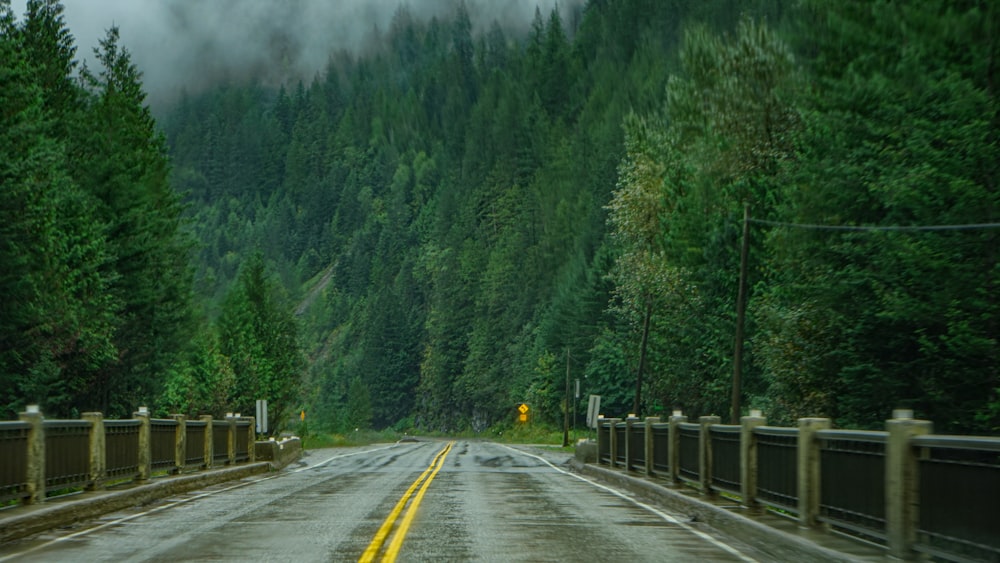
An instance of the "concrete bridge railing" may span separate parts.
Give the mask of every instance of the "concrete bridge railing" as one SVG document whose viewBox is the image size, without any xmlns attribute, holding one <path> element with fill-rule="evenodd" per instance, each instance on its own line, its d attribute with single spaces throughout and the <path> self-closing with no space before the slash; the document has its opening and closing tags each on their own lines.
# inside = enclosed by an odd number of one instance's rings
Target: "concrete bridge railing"
<svg viewBox="0 0 1000 563">
<path fill-rule="evenodd" d="M 598 463 L 665 480 L 668 484 L 693 486 L 705 495 L 726 495 L 752 510 L 771 509 L 796 518 L 803 527 L 836 529 L 884 545 L 891 556 L 909 560 L 922 555 L 950 560 L 999 560 L 1000 552 L 1000 438 L 933 435 L 931 422 L 913 419 L 910 411 L 896 411 L 884 431 L 834 430 L 829 419 L 803 417 L 794 428 L 766 426 L 766 419 L 756 410 L 736 425 L 721 425 L 718 417 L 702 417 L 694 424 L 678 411 L 665 422 L 656 417 L 599 420 L 597 454 Z"/>
<path fill-rule="evenodd" d="M 45 420 L 39 409 L 30 407 L 27 412 L 21 413 L 19 422 L 0 422 L 0 503 L 15 501 L 27 504 L 42 503 L 48 493 L 68 489 L 99 490 L 114 482 L 146 482 L 156 473 L 174 474 L 226 465 L 255 461 L 255 426 L 253 417 L 228 416 L 220 420 L 207 415 L 191 421 L 185 415 L 174 415 L 169 419 L 153 419 L 144 406 L 128 420 L 105 420 L 101 413 L 84 413 L 81 420 Z"/>
</svg>

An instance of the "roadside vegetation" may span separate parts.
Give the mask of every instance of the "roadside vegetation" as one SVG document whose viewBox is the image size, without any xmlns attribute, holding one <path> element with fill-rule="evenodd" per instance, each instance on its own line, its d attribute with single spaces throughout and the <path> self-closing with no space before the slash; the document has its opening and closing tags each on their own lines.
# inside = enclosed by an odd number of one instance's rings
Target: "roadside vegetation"
<svg viewBox="0 0 1000 563">
<path fill-rule="evenodd" d="M 1000 60 L 1000 3 L 979 1 L 590 0 L 577 11 L 537 13 L 527 29 L 478 26 L 461 1 L 449 17 L 423 20 L 404 3 L 364 51 L 331 53 L 327 66 L 278 84 L 252 79 L 193 88 L 154 121 L 138 70 L 113 27 L 97 47 L 96 68 L 82 70 L 58 0 L 29 0 L 22 19 L 0 0 L 0 407 L 7 419 L 34 402 L 50 417 L 74 417 L 93 409 L 115 418 L 149 404 L 155 415 L 253 412 L 256 399 L 267 399 L 274 430 L 292 430 L 306 410 L 311 442 L 339 444 L 420 433 L 548 442 L 566 413 L 566 372 L 587 394 L 601 395 L 605 415 L 731 415 L 734 373 L 741 373 L 737 410 L 761 409 L 773 425 L 823 415 L 840 427 L 879 428 L 894 408 L 909 408 L 944 433 L 1000 433 L 1000 122 L 995 61 Z M 512 426 L 519 403 L 531 405 L 533 427 Z M 740 317 L 742 357 L 734 361 Z"/>
</svg>

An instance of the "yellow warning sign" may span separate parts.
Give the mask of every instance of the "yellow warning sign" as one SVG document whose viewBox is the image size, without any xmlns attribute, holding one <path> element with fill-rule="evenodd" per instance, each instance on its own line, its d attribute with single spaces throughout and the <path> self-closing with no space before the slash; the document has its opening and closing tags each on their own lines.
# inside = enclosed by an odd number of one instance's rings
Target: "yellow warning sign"
<svg viewBox="0 0 1000 563">
<path fill-rule="evenodd" d="M 525 414 L 520 414 L 519 417 L 519 421 L 522 422 L 527 422 L 527 415 Z"/>
<path fill-rule="evenodd" d="M 520 404 L 522 405 L 519 405 L 518 410 L 521 414 L 521 415 L 525 415 L 528 413 L 529 409 L 528 405 L 524 404 Z"/>
</svg>

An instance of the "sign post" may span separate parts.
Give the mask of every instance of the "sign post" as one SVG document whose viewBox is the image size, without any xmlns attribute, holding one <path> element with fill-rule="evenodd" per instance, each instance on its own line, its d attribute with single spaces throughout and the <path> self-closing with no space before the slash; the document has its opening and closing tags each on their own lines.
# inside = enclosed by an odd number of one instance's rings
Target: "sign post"
<svg viewBox="0 0 1000 563">
<path fill-rule="evenodd" d="M 576 377 L 575 382 L 575 389 L 573 405 L 572 418 L 572 423 L 574 435 L 576 432 L 577 418 L 579 401 L 580 397 L 580 379 Z"/>
<path fill-rule="evenodd" d="M 267 406 L 267 400 L 256 400 L 256 432 L 261 435 L 268 434 Z"/>
</svg>

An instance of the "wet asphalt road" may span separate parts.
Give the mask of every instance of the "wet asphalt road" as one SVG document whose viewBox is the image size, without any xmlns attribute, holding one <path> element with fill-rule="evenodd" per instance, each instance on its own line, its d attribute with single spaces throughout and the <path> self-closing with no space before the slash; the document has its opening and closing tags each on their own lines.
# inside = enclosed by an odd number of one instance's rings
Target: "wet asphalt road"
<svg viewBox="0 0 1000 563">
<path fill-rule="evenodd" d="M 715 532 L 566 471 L 567 454 L 481 442 L 459 441 L 448 451 L 429 484 L 425 478 L 446 443 L 433 441 L 309 452 L 300 465 L 279 473 L 233 482 L 112 515 L 93 522 L 0 546 L 0 561 L 291 561 L 358 561 L 402 497 L 423 473 L 426 487 L 396 554 L 399 561 L 758 561 L 760 557 L 744 547 L 730 545 Z M 389 536 L 375 560 L 383 559 L 393 536 Z M 394 524 L 397 532 L 407 513 L 405 507 Z M 420 488 L 411 495 L 410 511 Z"/>
</svg>

